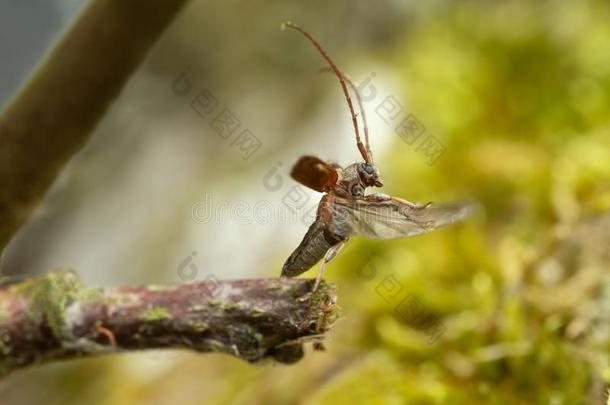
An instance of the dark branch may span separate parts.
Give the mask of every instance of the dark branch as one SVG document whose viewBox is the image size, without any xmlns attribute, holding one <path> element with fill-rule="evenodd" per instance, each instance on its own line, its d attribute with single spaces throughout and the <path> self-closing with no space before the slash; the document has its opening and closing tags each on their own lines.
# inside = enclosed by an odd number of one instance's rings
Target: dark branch
<svg viewBox="0 0 610 405">
<path fill-rule="evenodd" d="M 269 357 L 284 363 L 299 361 L 303 354 L 302 343 L 307 340 L 319 341 L 338 316 L 333 286 L 323 283 L 310 299 L 304 302 L 297 299 L 311 289 L 312 280 L 298 279 L 262 279 L 213 281 L 167 286 L 157 286 L 113 288 L 85 288 L 73 271 L 67 270 L 53 273 L 0 288 L 0 376 L 27 365 L 65 359 L 134 350 L 161 348 L 182 348 L 205 352 L 222 352 L 253 362 Z"/>
<path fill-rule="evenodd" d="M 0 115 L 0 252 L 24 222 L 53 182 L 66 161 L 83 146 L 97 123 L 132 74 L 144 59 L 148 51 L 185 2 L 185 0 L 166 0 L 160 1 L 138 0 L 123 1 L 105 0 L 93 0 L 38 68 L 27 84 Z"/>
</svg>

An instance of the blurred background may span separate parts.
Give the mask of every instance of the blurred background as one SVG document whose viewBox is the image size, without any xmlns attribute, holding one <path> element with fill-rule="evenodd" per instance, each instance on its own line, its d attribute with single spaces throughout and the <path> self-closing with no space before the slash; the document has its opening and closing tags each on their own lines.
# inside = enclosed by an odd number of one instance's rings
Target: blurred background
<svg viewBox="0 0 610 405">
<path fill-rule="evenodd" d="M 418 202 L 475 199 L 484 207 L 472 220 L 416 238 L 392 241 L 372 241 L 355 238 L 327 268 L 326 279 L 337 284 L 342 316 L 326 339 L 326 353 L 309 351 L 297 365 L 251 365 L 224 355 L 169 351 L 144 352 L 53 364 L 15 372 L 0 383 L 1 404 L 253 404 L 332 403 L 571 404 L 606 402 L 610 373 L 610 5 L 603 0 L 417 2 L 413 1 L 262 2 L 189 2 L 160 39 L 95 130 L 88 144 L 70 161 L 34 216 L 12 241 L 2 259 L 3 274 L 24 276 L 66 267 L 74 268 L 88 285 L 127 285 L 180 282 L 218 278 L 274 277 L 306 231 L 321 195 L 297 185 L 289 176 L 290 166 L 305 153 L 344 165 L 360 161 L 348 112 L 336 79 L 325 71 L 321 58 L 296 31 L 280 31 L 280 22 L 291 19 L 310 31 L 363 92 L 375 158 L 386 186 L 380 191 Z M 8 1 L 0 3 L 0 103 L 5 105 L 84 5 L 84 1 Z M 229 116 L 229 128 L 218 122 Z"/>
</svg>

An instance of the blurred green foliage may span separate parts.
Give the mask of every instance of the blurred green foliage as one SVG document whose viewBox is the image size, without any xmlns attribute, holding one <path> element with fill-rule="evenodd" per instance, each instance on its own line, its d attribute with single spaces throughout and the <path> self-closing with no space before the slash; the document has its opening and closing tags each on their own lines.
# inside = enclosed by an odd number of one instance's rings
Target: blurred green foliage
<svg viewBox="0 0 610 405">
<path fill-rule="evenodd" d="M 597 403 L 605 401 L 605 388 L 609 382 L 607 301 L 610 235 L 608 213 L 610 206 L 610 55 L 610 4 L 601 2 L 510 2 L 462 2 L 416 23 L 395 55 L 414 114 L 433 128 L 448 150 L 431 169 L 415 151 L 397 141 L 384 174 L 392 194 L 425 201 L 433 189 L 438 200 L 469 195 L 483 203 L 485 213 L 480 220 L 413 240 L 384 243 L 362 242 L 347 253 L 342 264 L 341 285 L 368 250 L 388 259 L 378 265 L 396 276 L 402 285 L 441 318 L 447 330 L 432 347 L 422 343 L 422 334 L 409 329 L 375 293 L 374 283 L 348 288 L 353 299 L 342 297 L 342 304 L 362 316 L 361 328 L 355 330 L 363 352 L 377 348 L 348 375 L 331 384 L 317 396 L 329 404 L 341 397 L 347 402 L 369 397 L 373 403 Z"/>
<path fill-rule="evenodd" d="M 341 301 L 349 316 L 362 316 L 360 326 L 349 331 L 356 336 L 364 359 L 316 396 L 325 403 L 356 401 L 367 398 L 373 403 L 597 403 L 605 401 L 605 388 L 609 380 L 607 292 L 610 266 L 610 213 L 610 41 L 610 4 L 599 2 L 510 2 L 466 2 L 451 6 L 415 23 L 395 57 L 413 113 L 446 144 L 447 151 L 432 168 L 426 165 L 425 158 L 399 140 L 387 158 L 386 180 L 390 193 L 425 202 L 433 189 L 435 200 L 469 196 L 480 200 L 485 212 L 479 220 L 413 240 L 384 243 L 359 242 L 342 258 L 340 284 L 353 280 Z M 424 342 L 425 334 L 413 330 L 394 314 L 393 308 L 374 293 L 380 279 L 358 284 L 352 271 L 371 251 L 380 257 L 377 268 L 395 275 L 408 292 L 416 296 L 441 319 L 447 330 L 432 347 Z"/>
</svg>

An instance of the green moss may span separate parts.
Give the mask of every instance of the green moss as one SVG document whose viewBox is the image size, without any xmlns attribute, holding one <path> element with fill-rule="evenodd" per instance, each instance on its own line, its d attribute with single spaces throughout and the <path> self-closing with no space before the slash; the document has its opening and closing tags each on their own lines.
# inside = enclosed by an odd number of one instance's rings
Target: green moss
<svg viewBox="0 0 610 405">
<path fill-rule="evenodd" d="M 316 290 L 308 300 L 309 306 L 309 310 L 317 313 L 309 318 L 317 318 L 317 328 L 319 331 L 323 331 L 329 328 L 334 323 L 338 316 L 338 311 L 336 310 L 336 306 L 334 302 L 329 302 L 329 296 L 334 296 L 334 291 L 335 287 L 331 284 L 322 281 Z M 321 310 L 320 308 L 326 308 Z"/>
<path fill-rule="evenodd" d="M 147 321 L 154 321 L 167 319 L 172 316 L 166 308 L 158 307 L 152 307 L 154 308 L 147 309 L 141 312 L 140 315 L 141 318 Z"/>
<path fill-rule="evenodd" d="M 224 311 L 228 311 L 233 310 L 239 308 L 239 306 L 237 303 L 229 301 L 224 301 L 217 299 L 212 299 L 208 301 L 208 302 L 210 306 L 217 307 Z"/>
<path fill-rule="evenodd" d="M 299 288 L 292 286 L 288 288 L 287 292 L 291 297 L 295 298 L 295 299 L 300 297 L 304 294 Z"/>
<path fill-rule="evenodd" d="M 233 310 L 239 308 L 238 304 L 237 304 L 233 302 L 222 302 L 220 306 L 222 310 L 228 311 Z"/>
<path fill-rule="evenodd" d="M 12 294 L 21 294 L 28 293 L 30 290 L 33 283 L 35 283 L 36 279 L 28 279 L 23 281 L 13 284 L 9 287 L 9 292 Z"/>
<path fill-rule="evenodd" d="M 221 301 L 217 299 L 212 299 L 210 300 L 209 301 L 209 305 L 216 307 L 220 307 L 223 304 L 222 301 Z"/>
<path fill-rule="evenodd" d="M 56 339 L 60 341 L 64 339 L 65 315 L 66 308 L 72 303 L 83 299 L 88 300 L 95 298 L 97 294 L 95 290 L 89 290 L 85 289 L 76 273 L 71 270 L 67 269 L 48 273 L 39 278 L 26 282 L 27 286 L 15 287 L 30 295 L 31 303 L 30 311 L 28 315 L 32 331 L 36 330 L 40 324 L 44 323 L 48 325 Z"/>
<path fill-rule="evenodd" d="M 208 329 L 208 325 L 204 322 L 202 321 L 196 320 L 194 321 L 193 321 L 191 325 L 194 331 L 200 333 L 201 333 L 207 330 Z"/>
<path fill-rule="evenodd" d="M 0 358 L 7 354 L 5 352 L 6 347 L 5 342 L 6 340 L 6 343 L 9 343 L 9 337 L 7 334 L 3 334 L 0 338 Z"/>
<path fill-rule="evenodd" d="M 255 307 L 250 310 L 250 313 L 252 317 L 259 317 L 264 315 L 264 312 L 258 308 Z"/>
</svg>

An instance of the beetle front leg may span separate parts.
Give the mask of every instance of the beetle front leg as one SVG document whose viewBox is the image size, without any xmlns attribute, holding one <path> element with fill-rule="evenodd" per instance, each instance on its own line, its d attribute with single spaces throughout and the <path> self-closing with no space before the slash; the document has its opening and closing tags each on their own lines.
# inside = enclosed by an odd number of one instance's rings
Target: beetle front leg
<svg viewBox="0 0 610 405">
<path fill-rule="evenodd" d="M 381 203 L 393 201 L 398 203 L 407 205 L 411 208 L 415 209 L 428 207 L 432 203 L 429 203 L 424 206 L 420 206 L 412 202 L 402 199 L 402 198 L 390 196 L 386 194 L 380 193 L 374 193 L 363 197 L 363 200 L 368 202 Z"/>
<path fill-rule="evenodd" d="M 371 202 L 384 202 L 389 201 L 393 198 L 392 197 L 386 194 L 382 193 L 375 193 L 367 195 L 362 199 Z"/>
</svg>

